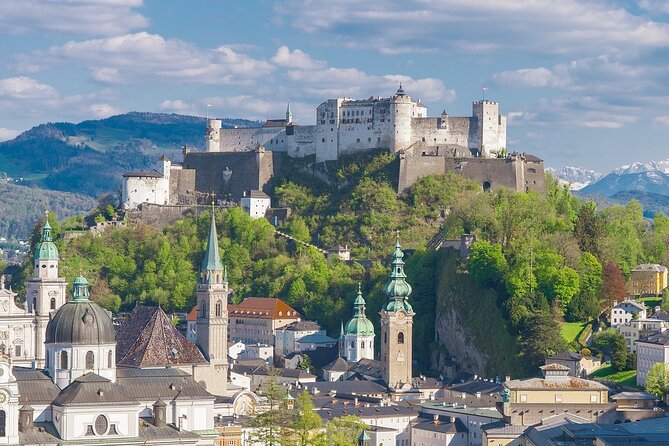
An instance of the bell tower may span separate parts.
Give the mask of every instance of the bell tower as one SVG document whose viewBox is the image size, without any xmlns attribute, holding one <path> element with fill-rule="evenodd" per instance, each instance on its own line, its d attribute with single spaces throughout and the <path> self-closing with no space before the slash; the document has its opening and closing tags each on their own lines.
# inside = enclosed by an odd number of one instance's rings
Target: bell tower
<svg viewBox="0 0 669 446">
<path fill-rule="evenodd" d="M 224 395 L 227 391 L 227 361 L 228 317 L 227 302 L 230 291 L 228 287 L 227 271 L 222 265 L 219 254 L 217 234 L 215 220 L 215 210 L 212 202 L 209 236 L 203 262 L 200 269 L 199 279 L 196 292 L 197 306 L 197 344 L 210 364 L 210 372 L 206 379 L 207 385 L 207 390 L 216 395 Z"/>
<path fill-rule="evenodd" d="M 399 241 L 399 232 L 392 258 L 392 269 L 389 277 L 390 279 L 384 290 L 388 300 L 380 312 L 381 320 L 381 362 L 383 378 L 391 391 L 403 391 L 411 388 L 412 368 L 412 332 L 414 312 L 412 306 L 408 303 L 408 298 L 412 291 L 411 287 L 406 281 L 406 275 L 404 271 L 403 253 Z"/>
<path fill-rule="evenodd" d="M 28 357 L 34 353 L 37 367 L 43 368 L 45 364 L 45 337 L 47 324 L 51 316 L 65 303 L 67 283 L 65 279 L 59 276 L 59 255 L 58 250 L 52 239 L 52 229 L 47 218 L 43 227 L 40 241 L 35 248 L 34 257 L 34 267 L 33 276 L 26 281 L 25 286 L 28 311 L 35 315 L 35 343 L 33 352 L 25 352 Z"/>
</svg>

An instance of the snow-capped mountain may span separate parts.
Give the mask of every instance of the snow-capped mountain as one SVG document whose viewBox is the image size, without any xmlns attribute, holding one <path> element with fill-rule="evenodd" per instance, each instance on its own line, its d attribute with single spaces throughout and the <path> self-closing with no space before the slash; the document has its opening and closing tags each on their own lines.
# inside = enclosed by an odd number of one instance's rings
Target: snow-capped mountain
<svg viewBox="0 0 669 446">
<path fill-rule="evenodd" d="M 645 192 L 663 195 L 669 195 L 669 159 L 661 161 L 652 161 L 648 163 L 642 163 L 638 162 L 615 169 L 602 178 L 580 190 L 581 194 L 592 195 L 601 195 L 610 197 L 620 192 L 631 191 Z"/>
<path fill-rule="evenodd" d="M 571 190 L 579 190 L 596 181 L 602 177 L 602 174 L 593 170 L 578 167 L 564 166 L 559 168 L 548 168 L 545 170 L 549 172 L 556 178 L 557 178 L 560 184 L 568 184 Z"/>
</svg>

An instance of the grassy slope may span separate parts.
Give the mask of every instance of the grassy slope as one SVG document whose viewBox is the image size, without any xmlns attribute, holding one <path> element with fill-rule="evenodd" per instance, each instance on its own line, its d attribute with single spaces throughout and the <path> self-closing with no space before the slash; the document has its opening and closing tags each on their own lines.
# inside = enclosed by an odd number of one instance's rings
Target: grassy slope
<svg viewBox="0 0 669 446">
<path fill-rule="evenodd" d="M 579 322 L 573 322 L 569 323 L 564 321 L 561 326 L 561 335 L 569 345 L 573 341 L 578 339 L 578 337 L 585 327 L 586 327 L 587 323 Z"/>
<path fill-rule="evenodd" d="M 470 278 L 468 274 L 455 272 L 459 261 L 459 255 L 452 249 L 442 250 L 439 264 L 437 290 L 438 290 L 437 315 L 447 309 L 454 308 L 458 316 L 460 324 L 468 332 L 476 348 L 487 358 L 486 372 L 487 376 L 492 376 L 510 374 L 516 376 L 524 374 L 517 359 L 519 349 L 515 336 L 510 333 L 507 321 L 497 304 L 498 296 L 492 289 L 482 286 Z M 442 341 L 446 347 L 451 340 Z"/>
<path fill-rule="evenodd" d="M 632 387 L 636 387 L 636 377 L 637 373 L 636 370 L 630 370 L 618 372 L 615 372 L 610 364 L 607 364 L 602 367 L 594 372 L 590 375 L 593 378 L 601 380 L 612 381 L 623 385 Z"/>
</svg>

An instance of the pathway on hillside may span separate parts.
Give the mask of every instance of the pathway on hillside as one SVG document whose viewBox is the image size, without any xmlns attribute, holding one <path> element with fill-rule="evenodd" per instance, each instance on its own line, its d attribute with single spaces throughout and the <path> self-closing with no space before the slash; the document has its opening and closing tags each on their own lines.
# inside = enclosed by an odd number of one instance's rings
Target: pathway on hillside
<svg viewBox="0 0 669 446">
<path fill-rule="evenodd" d="M 326 256 L 328 252 L 316 246 L 306 242 L 297 239 L 286 233 L 276 230 L 276 234 L 280 236 L 293 241 L 307 247 L 310 247 L 314 248 Z"/>
</svg>

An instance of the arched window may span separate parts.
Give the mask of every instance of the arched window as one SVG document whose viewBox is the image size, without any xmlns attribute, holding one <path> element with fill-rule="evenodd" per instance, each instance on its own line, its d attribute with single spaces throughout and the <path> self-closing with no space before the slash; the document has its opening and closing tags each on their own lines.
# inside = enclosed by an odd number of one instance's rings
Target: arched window
<svg viewBox="0 0 669 446">
<path fill-rule="evenodd" d="M 6 437 L 6 413 L 4 410 L 0 410 L 0 437 Z"/>
<path fill-rule="evenodd" d="M 62 351 L 60 354 L 60 368 L 63 369 L 67 369 L 69 368 L 69 364 L 68 355 L 67 351 Z"/>
<path fill-rule="evenodd" d="M 94 355 L 93 351 L 89 351 L 86 353 L 85 362 L 85 368 L 88 369 L 94 369 Z"/>
<path fill-rule="evenodd" d="M 56 300 L 55 298 L 51 298 L 50 301 L 50 308 L 51 310 L 55 310 L 56 308 Z"/>
<path fill-rule="evenodd" d="M 399 331 L 397 340 L 398 344 L 404 344 L 404 333 Z"/>
<path fill-rule="evenodd" d="M 32 308 L 33 312 L 36 312 L 36 305 L 37 301 L 36 298 L 33 298 L 32 303 Z"/>
<path fill-rule="evenodd" d="M 113 366 L 113 354 L 111 350 L 109 350 L 108 355 L 108 363 L 107 367 L 110 368 L 114 367 Z"/>
<path fill-rule="evenodd" d="M 385 332 L 384 335 L 384 343 L 387 343 L 387 332 Z"/>
<path fill-rule="evenodd" d="M 350 346 L 352 349 L 355 348 L 355 345 L 354 341 L 351 341 Z"/>
<path fill-rule="evenodd" d="M 221 317 L 222 315 L 222 303 L 220 300 L 216 302 L 215 311 L 216 317 Z"/>
<path fill-rule="evenodd" d="M 364 349 L 365 345 L 364 341 L 361 341 L 361 349 Z"/>
</svg>

